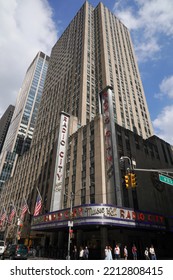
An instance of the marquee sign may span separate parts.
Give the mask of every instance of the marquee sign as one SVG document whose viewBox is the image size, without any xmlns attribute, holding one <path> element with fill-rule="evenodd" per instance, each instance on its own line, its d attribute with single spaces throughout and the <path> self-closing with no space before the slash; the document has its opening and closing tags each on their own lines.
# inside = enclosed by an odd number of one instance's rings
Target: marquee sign
<svg viewBox="0 0 173 280">
<path fill-rule="evenodd" d="M 58 143 L 57 148 L 56 161 L 54 177 L 54 180 L 52 194 L 51 207 L 51 211 L 55 211 L 60 209 L 61 207 L 62 183 L 64 171 L 65 158 L 66 154 L 66 150 L 68 138 L 68 131 L 70 116 L 67 114 L 63 112 L 62 111 L 61 116 L 60 125 Z"/>
<path fill-rule="evenodd" d="M 90 205 L 75 207 L 73 209 L 72 219 L 75 227 L 76 226 L 94 224 L 121 225 L 135 227 L 145 227 L 165 229 L 165 220 L 162 215 L 150 213 L 142 211 L 136 211 L 132 209 L 116 207 L 108 205 L 104 205 Z M 68 224 L 68 222 L 71 218 L 70 213 L 70 209 L 66 209 L 59 211 L 54 212 L 44 215 L 38 216 L 33 218 L 32 223 L 32 229 L 42 229 L 56 227 L 54 228 L 62 227 L 66 227 Z"/>
</svg>

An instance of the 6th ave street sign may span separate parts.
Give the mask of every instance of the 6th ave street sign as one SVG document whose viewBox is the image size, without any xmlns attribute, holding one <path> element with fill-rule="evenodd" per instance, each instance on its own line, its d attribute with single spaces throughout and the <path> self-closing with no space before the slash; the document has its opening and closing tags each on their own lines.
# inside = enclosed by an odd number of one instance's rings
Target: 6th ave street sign
<svg viewBox="0 0 173 280">
<path fill-rule="evenodd" d="M 159 180 L 164 183 L 167 184 L 168 184 L 173 186 L 173 179 L 163 175 L 159 174 Z"/>
</svg>

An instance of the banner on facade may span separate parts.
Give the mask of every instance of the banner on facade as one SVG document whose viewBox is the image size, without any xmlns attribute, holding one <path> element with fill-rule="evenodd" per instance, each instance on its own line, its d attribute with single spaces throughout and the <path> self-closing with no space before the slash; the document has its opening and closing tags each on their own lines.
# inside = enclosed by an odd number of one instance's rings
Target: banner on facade
<svg viewBox="0 0 173 280">
<path fill-rule="evenodd" d="M 112 96 L 112 87 L 108 86 L 101 92 L 100 93 L 100 110 L 103 116 L 104 135 L 105 151 L 105 159 L 107 183 L 107 199 L 108 203 L 115 204 L 118 206 L 122 206 L 121 185 L 121 183 L 119 171 L 119 164 L 118 151 L 116 135 L 115 126 L 113 107 Z"/>
<path fill-rule="evenodd" d="M 57 147 L 56 160 L 54 176 L 53 188 L 52 190 L 51 211 L 55 211 L 61 209 L 61 201 L 62 191 L 62 187 L 64 172 L 64 168 L 66 155 L 66 151 L 68 139 L 68 131 L 69 127 L 70 115 L 67 114 L 63 112 L 62 111 L 61 115 L 59 133 L 58 143 Z"/>
</svg>

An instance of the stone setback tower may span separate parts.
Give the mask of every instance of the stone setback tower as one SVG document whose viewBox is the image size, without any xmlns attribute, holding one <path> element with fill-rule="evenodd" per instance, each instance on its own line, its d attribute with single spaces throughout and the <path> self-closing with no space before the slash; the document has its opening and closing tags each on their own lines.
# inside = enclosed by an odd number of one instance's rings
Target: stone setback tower
<svg viewBox="0 0 173 280">
<path fill-rule="evenodd" d="M 59 39 L 52 50 L 50 62 L 42 100 L 37 122 L 36 129 L 33 138 L 33 144 L 37 143 L 41 138 L 47 134 L 49 130 L 54 128 L 58 125 L 60 111 L 64 111 L 77 117 L 80 125 L 84 125 L 91 121 L 98 112 L 98 93 L 108 85 L 113 86 L 113 95 L 114 117 L 116 123 L 140 135 L 145 139 L 153 135 L 153 131 L 149 113 L 141 80 L 129 32 L 127 28 L 102 3 L 100 3 L 95 9 L 86 1 Z"/>
</svg>

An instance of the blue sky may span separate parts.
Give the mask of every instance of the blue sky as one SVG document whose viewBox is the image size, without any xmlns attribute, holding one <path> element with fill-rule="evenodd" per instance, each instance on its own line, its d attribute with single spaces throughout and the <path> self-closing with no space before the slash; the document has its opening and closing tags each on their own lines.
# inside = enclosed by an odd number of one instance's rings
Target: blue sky
<svg viewBox="0 0 173 280">
<path fill-rule="evenodd" d="M 140 72 L 155 133 L 157 135 L 169 143 L 173 144 L 173 57 L 173 0 L 102 0 L 103 3 L 129 28 L 137 57 Z M 14 104 L 16 99 L 17 94 L 22 84 L 24 76 L 29 65 L 32 61 L 38 51 L 41 50 L 49 55 L 52 47 L 85 1 L 81 0 L 5 0 L 7 1 L 0 0 L 0 62 L 1 66 L 0 71 L 0 115 L 2 115 L 9 104 Z M 100 1 L 97 0 L 89 1 L 95 8 Z"/>
</svg>

